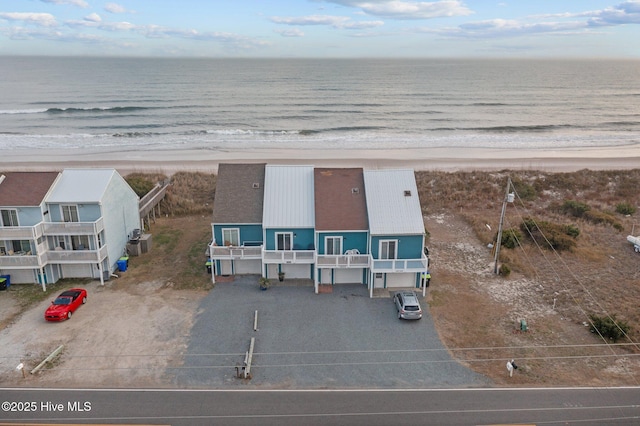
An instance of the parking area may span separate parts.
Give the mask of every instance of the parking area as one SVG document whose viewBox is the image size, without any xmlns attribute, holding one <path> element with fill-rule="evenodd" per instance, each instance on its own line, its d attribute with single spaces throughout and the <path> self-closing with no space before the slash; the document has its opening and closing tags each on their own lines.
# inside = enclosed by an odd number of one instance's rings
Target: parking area
<svg viewBox="0 0 640 426">
<path fill-rule="evenodd" d="M 201 302 L 184 359 L 184 365 L 175 371 L 176 385 L 181 387 L 214 388 L 233 386 L 256 386 L 278 388 L 430 388 L 486 386 L 490 380 L 453 361 L 439 340 L 425 301 L 420 297 L 424 314 L 422 321 L 399 321 L 391 298 L 369 298 L 366 287 L 359 285 L 336 285 L 331 293 L 315 295 L 311 286 L 275 286 L 266 291 L 259 291 L 257 276 L 237 276 L 233 282 L 219 283 Z M 255 340 L 251 381 L 236 378 L 235 365 L 241 365 L 252 336 Z M 254 331 L 254 311 L 258 311 L 257 331 Z"/>
</svg>

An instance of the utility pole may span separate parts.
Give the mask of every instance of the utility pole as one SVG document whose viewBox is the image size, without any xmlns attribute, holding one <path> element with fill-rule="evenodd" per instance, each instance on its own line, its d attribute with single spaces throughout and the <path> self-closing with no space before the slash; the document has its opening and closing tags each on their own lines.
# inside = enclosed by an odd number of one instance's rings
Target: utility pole
<svg viewBox="0 0 640 426">
<path fill-rule="evenodd" d="M 510 202 L 512 203 L 514 200 L 514 193 L 511 193 L 510 191 L 512 184 L 510 177 L 508 177 L 507 185 L 503 202 L 497 237 L 494 264 L 494 273 L 498 275 L 499 271 L 498 269 L 499 256 L 501 245 L 502 232 L 507 203 Z"/>
</svg>

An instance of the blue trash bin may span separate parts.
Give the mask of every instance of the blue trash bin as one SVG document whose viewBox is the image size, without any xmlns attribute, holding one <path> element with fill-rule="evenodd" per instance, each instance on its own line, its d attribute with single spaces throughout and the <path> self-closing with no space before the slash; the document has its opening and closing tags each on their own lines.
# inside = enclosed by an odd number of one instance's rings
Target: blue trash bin
<svg viewBox="0 0 640 426">
<path fill-rule="evenodd" d="M 119 260 L 118 259 L 117 264 L 119 271 L 124 272 L 127 270 L 127 261 L 125 260 Z"/>
</svg>

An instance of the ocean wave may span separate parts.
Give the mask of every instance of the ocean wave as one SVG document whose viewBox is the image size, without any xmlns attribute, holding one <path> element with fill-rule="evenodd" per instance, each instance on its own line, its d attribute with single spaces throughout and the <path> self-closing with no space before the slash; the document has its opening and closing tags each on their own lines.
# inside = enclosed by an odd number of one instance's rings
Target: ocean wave
<svg viewBox="0 0 640 426">
<path fill-rule="evenodd" d="M 206 130 L 201 132 L 206 134 L 221 135 L 280 135 L 291 135 L 300 134 L 301 132 L 297 130 L 258 130 L 236 129 L 217 129 L 213 130 Z"/>
<path fill-rule="evenodd" d="M 450 129 L 453 130 L 467 130 L 483 132 L 500 133 L 508 133 L 531 132 L 545 132 L 552 131 L 560 129 L 565 129 L 576 128 L 572 125 L 565 124 L 563 125 L 533 125 L 511 126 L 502 126 L 482 127 L 478 127 L 466 129 Z"/>
<path fill-rule="evenodd" d="M 150 132 L 118 132 L 120 133 L 116 133 L 112 134 L 113 137 L 120 138 L 134 138 L 149 137 L 160 136 L 164 134 L 162 133 Z"/>
<path fill-rule="evenodd" d="M 35 114 L 47 112 L 47 109 L 18 109 L 16 110 L 0 110 L 0 114 L 7 114 L 5 115 L 14 114 Z"/>
<path fill-rule="evenodd" d="M 79 108 L 74 107 L 64 108 L 49 108 L 43 112 L 54 114 L 63 113 L 75 113 L 98 112 L 103 112 L 118 113 L 125 112 L 140 111 L 152 109 L 156 109 L 150 107 L 128 106 L 118 106 L 116 107 L 101 107 Z"/>
</svg>

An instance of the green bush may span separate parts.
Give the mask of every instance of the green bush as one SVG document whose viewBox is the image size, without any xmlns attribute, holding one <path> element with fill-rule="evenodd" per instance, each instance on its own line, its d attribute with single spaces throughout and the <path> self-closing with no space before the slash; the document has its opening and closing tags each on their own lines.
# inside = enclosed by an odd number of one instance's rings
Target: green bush
<svg viewBox="0 0 640 426">
<path fill-rule="evenodd" d="M 585 203 L 572 200 L 566 200 L 560 208 L 561 212 L 578 218 L 583 217 L 591 208 Z"/>
<path fill-rule="evenodd" d="M 636 212 L 636 208 L 634 206 L 627 202 L 623 202 L 616 205 L 616 212 L 620 214 L 627 215 L 632 215 Z"/>
<path fill-rule="evenodd" d="M 532 200 L 536 198 L 537 192 L 534 186 L 520 180 L 513 180 L 512 183 L 514 188 L 520 199 L 525 200 Z"/>
<path fill-rule="evenodd" d="M 499 272 L 499 275 L 506 277 L 510 275 L 511 271 L 511 270 L 508 265 L 504 264 L 501 264 L 501 265 L 498 272 Z"/>
<path fill-rule="evenodd" d="M 125 178 L 130 187 L 134 190 L 139 197 L 142 197 L 148 193 L 155 186 L 153 182 L 143 177 L 138 176 L 129 177 Z"/>
<path fill-rule="evenodd" d="M 578 227 L 570 224 L 571 225 L 564 225 L 564 232 L 569 236 L 573 238 L 577 238 L 580 234 L 580 231 Z"/>
<path fill-rule="evenodd" d="M 522 234 L 518 229 L 514 228 L 509 228 L 511 229 L 504 230 L 502 235 L 501 242 L 501 246 L 507 248 L 512 249 L 519 245 L 519 243 L 522 239 Z"/>
<path fill-rule="evenodd" d="M 566 225 L 556 224 L 544 221 L 536 221 L 531 218 L 525 218 L 520 226 L 521 231 L 526 235 L 533 239 L 540 246 L 553 249 L 559 251 L 570 251 L 574 249 L 577 244 L 575 239 L 579 233 L 579 229 L 572 225 Z"/>
<path fill-rule="evenodd" d="M 615 342 L 629 333 L 631 329 L 629 325 L 625 321 L 617 320 L 615 315 L 609 316 L 598 316 L 594 314 L 589 315 L 591 322 L 591 326 L 590 330 L 594 333 L 598 332 L 602 336 Z"/>
</svg>

